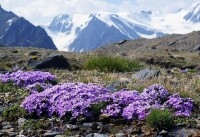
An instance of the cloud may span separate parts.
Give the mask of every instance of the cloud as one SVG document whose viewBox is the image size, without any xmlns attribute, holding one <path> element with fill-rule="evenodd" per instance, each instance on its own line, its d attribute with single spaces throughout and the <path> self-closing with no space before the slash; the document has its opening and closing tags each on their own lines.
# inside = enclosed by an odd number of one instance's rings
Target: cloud
<svg viewBox="0 0 200 137">
<path fill-rule="evenodd" d="M 88 14 L 90 13 L 99 12 L 103 11 L 116 13 L 117 12 L 127 12 L 131 13 L 142 10 L 160 10 L 166 12 L 174 12 L 181 8 L 183 8 L 193 5 L 191 4 L 199 0 L 32 0 L 34 1 L 26 0 L 13 0 L 0 0 L 1 6 L 7 10 L 11 10 L 19 16 L 23 16 L 24 17 L 36 25 L 48 25 L 53 18 L 59 14 L 65 14 L 84 13 Z"/>
</svg>

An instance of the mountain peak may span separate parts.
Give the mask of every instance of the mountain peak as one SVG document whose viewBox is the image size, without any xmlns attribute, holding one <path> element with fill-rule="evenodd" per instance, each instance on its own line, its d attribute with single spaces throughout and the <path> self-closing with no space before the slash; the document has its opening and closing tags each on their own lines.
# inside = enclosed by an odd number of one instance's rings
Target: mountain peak
<svg viewBox="0 0 200 137">
<path fill-rule="evenodd" d="M 5 12 L 5 11 L 2 7 L 0 3 L 0 13 Z"/>
<path fill-rule="evenodd" d="M 17 46 L 28 47 L 47 48 L 48 49 L 56 49 L 56 48 L 52 40 L 47 34 L 44 29 L 37 27 L 32 24 L 24 18 L 23 17 L 19 17 L 12 12 L 11 11 L 7 11 L 2 8 L 0 8 L 0 23 L 1 21 L 0 30 L 0 45 L 10 46 L 13 47 L 17 45 Z"/>
<path fill-rule="evenodd" d="M 138 24 L 123 13 L 117 13 L 117 14 L 105 12 L 97 12 L 99 13 L 85 14 L 75 14 L 70 16 L 60 15 L 54 18 L 50 25 L 46 28 L 48 33 L 53 39 L 57 46 L 59 50 L 79 52 L 88 51 L 108 44 L 117 42 L 123 39 L 127 39 L 128 40 L 143 37 L 149 38 L 163 35 L 163 33 L 159 33 L 155 30 L 142 25 Z M 146 13 L 150 15 L 150 12 Z"/>
<path fill-rule="evenodd" d="M 196 23 L 200 22 L 200 2 L 199 2 L 195 4 L 194 5 L 191 11 L 187 13 L 184 17 L 185 20 L 190 21 L 194 23 Z"/>
</svg>

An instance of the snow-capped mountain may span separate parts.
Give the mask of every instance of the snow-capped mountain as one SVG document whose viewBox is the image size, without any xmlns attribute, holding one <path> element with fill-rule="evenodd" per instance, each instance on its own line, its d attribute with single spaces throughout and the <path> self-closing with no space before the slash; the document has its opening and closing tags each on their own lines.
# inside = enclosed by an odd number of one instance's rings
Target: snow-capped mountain
<svg viewBox="0 0 200 137">
<path fill-rule="evenodd" d="M 92 50 L 108 44 L 117 42 L 124 39 L 129 40 L 138 38 L 142 37 L 147 38 L 152 38 L 164 35 L 164 34 L 156 30 L 143 25 L 138 21 L 131 18 L 127 15 L 123 13 L 116 14 L 104 13 L 99 13 L 95 14 L 85 15 L 80 14 L 76 14 L 71 16 L 67 15 L 60 15 L 54 18 L 50 25 L 46 29 L 46 30 L 53 40 L 59 50 L 78 52 L 80 52 Z M 148 16 L 152 12 L 144 12 L 141 14 Z"/>
<path fill-rule="evenodd" d="M 200 22 L 200 2 L 195 4 L 194 5 L 191 10 L 191 11 L 188 12 L 184 17 L 185 20 L 190 21 L 196 23 Z"/>
<path fill-rule="evenodd" d="M 47 34 L 44 29 L 38 26 L 37 27 L 32 24 L 24 18 L 23 17 L 19 17 L 12 12 L 9 12 L 5 10 L 0 6 L 0 45 L 7 46 L 12 46 L 33 47 L 39 48 L 56 49 L 56 48 L 52 40 Z"/>
<path fill-rule="evenodd" d="M 172 33 L 180 34 L 184 34 L 200 30 L 200 2 L 188 8 L 184 8 L 178 9 L 176 13 L 164 13 L 160 11 L 143 11 L 136 13 L 119 13 L 115 14 L 109 13 L 99 13 L 87 15 L 83 14 L 67 15 L 63 14 L 55 17 L 49 26 L 45 28 L 48 33 L 52 38 L 54 42 L 59 50 L 79 52 L 92 50 L 108 44 L 117 42 L 124 39 L 129 40 L 137 39 L 141 37 L 146 38 L 152 38 L 165 35 L 163 34 L 174 34 Z"/>
</svg>

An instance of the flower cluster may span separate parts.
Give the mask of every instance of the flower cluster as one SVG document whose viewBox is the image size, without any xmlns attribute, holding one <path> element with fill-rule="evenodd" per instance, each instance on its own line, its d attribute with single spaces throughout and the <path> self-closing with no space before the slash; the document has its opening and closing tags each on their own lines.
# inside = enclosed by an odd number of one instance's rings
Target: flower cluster
<svg viewBox="0 0 200 137">
<path fill-rule="evenodd" d="M 79 115 L 83 115 L 87 117 L 92 116 L 92 114 L 90 111 L 90 107 L 95 104 L 99 104 L 101 102 L 107 102 L 109 101 L 111 96 L 111 92 L 105 88 L 96 85 L 91 83 L 90 84 L 78 83 L 65 83 L 63 84 L 59 84 L 42 92 L 37 94 L 33 94 L 28 97 L 22 102 L 21 106 L 31 113 L 35 112 L 37 115 L 41 115 L 45 113 L 46 113 L 50 116 L 54 114 L 59 116 L 61 117 L 68 113 L 69 113 L 74 117 L 78 117 Z"/>
<path fill-rule="evenodd" d="M 25 87 L 32 84 L 37 83 L 35 82 L 43 83 L 47 81 L 51 81 L 55 80 L 55 76 L 51 74 L 48 72 L 34 71 L 30 71 L 24 72 L 20 70 L 19 71 L 10 73 L 9 72 L 5 74 L 0 75 L 0 80 L 4 83 L 10 82 L 14 82 L 15 85 Z"/>
<path fill-rule="evenodd" d="M 101 86 L 91 83 L 87 84 L 81 83 L 68 83 L 58 84 L 54 86 L 49 83 L 55 80 L 55 76 L 47 72 L 35 71 L 30 71 L 24 72 L 19 70 L 15 72 L 3 74 L 0 75 L 0 81 L 3 83 L 7 83 L 12 82 L 14 85 L 22 87 L 30 91 L 31 95 L 26 98 L 22 103 L 21 106 L 26 109 L 30 113 L 35 113 L 40 116 L 44 114 L 51 116 L 55 114 L 61 117 L 67 114 L 75 118 L 81 115 L 83 116 L 90 117 L 96 114 L 93 114 L 95 109 L 94 106 L 99 106 L 99 104 L 106 104 L 101 108 L 101 113 L 106 114 L 113 117 L 122 117 L 125 119 L 145 119 L 150 112 L 152 108 L 163 109 L 167 108 L 174 112 L 176 116 L 190 116 L 193 108 L 193 101 L 189 98 L 181 98 L 178 94 L 170 95 L 168 91 L 161 85 L 156 84 L 144 89 L 142 93 L 135 91 L 122 90 L 114 93 L 107 89 Z"/>
<path fill-rule="evenodd" d="M 18 71 L 10 73 L 9 72 L 5 74 L 1 74 L 0 77 L 0 81 L 2 81 L 2 83 L 6 83 L 13 82 L 14 85 L 22 87 L 27 87 L 27 89 L 33 89 L 34 91 L 33 87 L 37 87 L 35 86 L 38 85 L 45 89 L 50 87 L 50 84 L 46 84 L 46 82 L 54 81 L 56 77 L 48 72 L 36 71 L 30 71 L 24 72 L 20 70 L 18 70 Z M 36 92 L 36 89 L 35 90 Z"/>
<path fill-rule="evenodd" d="M 121 116 L 126 119 L 132 119 L 136 118 L 143 119 L 148 115 L 151 108 L 161 108 L 162 104 L 167 98 L 169 94 L 169 93 L 163 86 L 156 84 L 144 89 L 142 93 L 140 94 L 136 91 L 127 91 L 123 90 L 112 94 L 113 103 L 108 106 L 107 106 L 106 110 L 105 110 L 102 112 L 111 116 Z"/>
<path fill-rule="evenodd" d="M 151 108 L 163 109 L 168 108 L 175 111 L 175 115 L 189 116 L 193 108 L 193 104 L 191 99 L 184 99 L 175 94 L 170 96 L 168 91 L 164 87 L 160 85 L 153 85 L 147 88 L 145 88 L 141 94 L 136 91 L 132 91 L 122 90 L 118 92 L 113 93 L 107 89 L 92 83 L 87 84 L 81 83 L 63 83 L 47 89 L 41 93 L 33 94 L 26 98 L 21 105 L 24 108 L 31 113 L 36 113 L 39 115 L 48 114 L 50 117 L 54 114 L 61 117 L 69 113 L 73 117 L 77 117 L 81 115 L 88 117 L 93 115 L 91 110 L 93 105 L 98 104 L 104 102 L 108 106 L 101 111 L 103 114 L 107 114 L 113 117 L 122 117 L 126 119 L 144 119 L 150 112 Z"/>
<path fill-rule="evenodd" d="M 192 111 L 193 105 L 193 103 L 191 99 L 189 98 L 181 98 L 178 94 L 174 94 L 174 95 L 169 96 L 168 102 L 167 100 L 164 104 L 164 106 L 170 109 L 174 109 L 175 111 L 175 115 L 178 116 L 190 116 Z"/>
</svg>

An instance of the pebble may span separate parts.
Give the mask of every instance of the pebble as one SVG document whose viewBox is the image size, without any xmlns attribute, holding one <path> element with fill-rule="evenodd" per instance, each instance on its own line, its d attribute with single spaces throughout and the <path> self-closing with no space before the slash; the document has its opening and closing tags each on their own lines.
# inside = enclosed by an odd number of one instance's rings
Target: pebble
<svg viewBox="0 0 200 137">
<path fill-rule="evenodd" d="M 68 128 L 66 129 L 73 130 L 79 130 L 79 126 L 77 125 L 76 125 L 67 124 L 63 126 L 63 129 Z"/>
<path fill-rule="evenodd" d="M 26 121 L 26 119 L 24 118 L 20 118 L 19 117 L 18 122 L 19 127 L 23 126 Z"/>
<path fill-rule="evenodd" d="M 167 136 L 168 134 L 168 132 L 164 130 L 162 130 L 159 134 L 163 136 Z"/>
<path fill-rule="evenodd" d="M 67 136 L 61 135 L 57 135 L 54 137 L 65 137 Z"/>
<path fill-rule="evenodd" d="M 115 134 L 115 137 L 125 137 L 127 136 L 123 133 L 119 133 Z"/>
<path fill-rule="evenodd" d="M 105 134 L 93 133 L 86 136 L 87 137 L 109 137 L 109 136 Z"/>
<path fill-rule="evenodd" d="M 82 128 L 90 128 L 92 125 L 92 123 L 83 123 L 82 126 Z"/>
<path fill-rule="evenodd" d="M 182 127 L 186 126 L 186 123 L 178 123 L 177 125 L 178 127 Z"/>
<path fill-rule="evenodd" d="M 7 124 L 3 126 L 3 129 L 8 129 L 13 127 L 9 124 Z"/>
<path fill-rule="evenodd" d="M 44 137 L 53 137 L 57 135 L 61 135 L 63 133 L 59 132 L 48 132 L 50 133 L 46 133 L 45 132 Z"/>
</svg>

